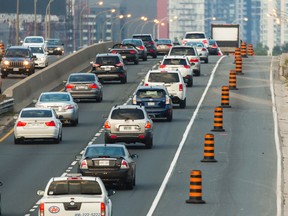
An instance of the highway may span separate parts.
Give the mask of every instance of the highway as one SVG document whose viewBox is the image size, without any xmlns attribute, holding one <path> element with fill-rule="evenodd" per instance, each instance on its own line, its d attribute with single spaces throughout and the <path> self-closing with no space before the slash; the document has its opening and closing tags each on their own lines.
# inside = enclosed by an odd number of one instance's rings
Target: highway
<svg viewBox="0 0 288 216">
<path fill-rule="evenodd" d="M 243 69 L 244 75 L 237 75 L 237 90 L 230 91 L 230 102 L 231 108 L 223 108 L 223 123 L 224 132 L 212 132 L 214 108 L 220 105 L 221 93 L 221 86 L 228 85 L 229 71 L 235 68 L 232 57 L 226 57 L 222 58 L 211 56 L 208 64 L 202 64 L 201 77 L 194 77 L 194 86 L 187 89 L 187 106 L 184 110 L 174 106 L 174 116 L 173 122 L 155 121 L 154 134 L 154 147 L 148 150 L 142 145 L 128 145 L 130 152 L 138 154 L 136 180 L 136 187 L 131 191 L 116 189 L 116 194 L 111 197 L 113 204 L 113 216 L 152 215 L 158 216 L 167 215 L 223 216 L 260 215 L 275 216 L 277 211 L 276 205 L 277 157 L 275 143 L 269 76 L 271 57 L 251 57 L 243 60 Z M 0 188 L 2 196 L 2 215 L 9 216 L 37 215 L 37 203 L 40 198 L 35 192 L 39 189 L 43 189 L 50 178 L 68 172 L 76 172 L 76 165 L 75 157 L 90 143 L 104 143 L 102 125 L 112 106 L 118 104 L 129 103 L 129 99 L 147 72 L 161 57 L 157 59 L 149 58 L 147 62 L 141 62 L 137 65 L 128 65 L 128 84 L 104 83 L 104 97 L 102 103 L 88 102 L 79 102 L 80 112 L 79 125 L 75 127 L 64 127 L 63 134 L 63 141 L 59 144 L 40 143 L 32 144 L 14 145 L 12 134 L 0 144 L 0 171 L 1 181 L 5 184 Z M 191 170 L 202 170 L 203 199 L 207 204 L 187 204 L 186 201 L 189 197 L 189 176 Z M 213 133 L 215 137 L 215 158 L 218 163 L 208 163 L 200 162 L 203 158 L 204 136 L 208 133 Z"/>
</svg>

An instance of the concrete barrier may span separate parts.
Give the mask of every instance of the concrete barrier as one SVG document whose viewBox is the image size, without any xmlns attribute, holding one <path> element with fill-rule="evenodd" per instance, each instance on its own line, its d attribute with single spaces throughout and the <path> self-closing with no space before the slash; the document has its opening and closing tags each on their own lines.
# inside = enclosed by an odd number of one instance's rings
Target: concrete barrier
<svg viewBox="0 0 288 216">
<path fill-rule="evenodd" d="M 96 54 L 101 53 L 106 53 L 113 44 L 112 42 L 107 42 L 105 43 L 95 44 L 71 54 L 56 62 L 28 77 L 24 79 L 12 86 L 6 89 L 3 93 L 6 97 L 14 99 L 14 112 L 18 112 L 22 107 L 26 107 L 31 103 L 33 99 L 37 99 L 42 92 L 49 91 L 53 90 L 55 87 L 60 85 L 63 81 L 67 79 L 69 74 L 75 72 L 81 72 L 85 68 L 90 67 L 90 62 L 95 59 Z"/>
</svg>

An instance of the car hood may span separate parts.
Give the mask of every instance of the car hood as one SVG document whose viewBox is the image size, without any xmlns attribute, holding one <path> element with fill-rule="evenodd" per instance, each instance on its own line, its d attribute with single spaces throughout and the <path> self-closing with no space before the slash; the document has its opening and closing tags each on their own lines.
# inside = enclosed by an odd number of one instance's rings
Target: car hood
<svg viewBox="0 0 288 216">
<path fill-rule="evenodd" d="M 30 58 L 20 57 L 5 57 L 1 60 L 6 61 L 4 60 L 15 61 L 22 61 L 26 60 L 30 61 Z"/>
<path fill-rule="evenodd" d="M 34 55 L 38 58 L 42 58 L 47 56 L 45 54 L 37 53 L 33 53 L 33 55 Z"/>
</svg>

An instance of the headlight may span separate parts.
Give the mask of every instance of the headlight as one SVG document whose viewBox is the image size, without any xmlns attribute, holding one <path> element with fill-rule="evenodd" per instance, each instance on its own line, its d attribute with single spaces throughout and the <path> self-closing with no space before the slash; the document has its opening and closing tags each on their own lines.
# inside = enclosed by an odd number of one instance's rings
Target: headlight
<svg viewBox="0 0 288 216">
<path fill-rule="evenodd" d="M 23 65 L 27 66 L 31 63 L 29 61 L 25 60 L 23 63 Z"/>
<path fill-rule="evenodd" d="M 62 49 L 58 47 L 55 49 L 59 51 Z"/>
<path fill-rule="evenodd" d="M 7 66 L 11 63 L 7 60 L 6 60 L 2 63 Z"/>
</svg>

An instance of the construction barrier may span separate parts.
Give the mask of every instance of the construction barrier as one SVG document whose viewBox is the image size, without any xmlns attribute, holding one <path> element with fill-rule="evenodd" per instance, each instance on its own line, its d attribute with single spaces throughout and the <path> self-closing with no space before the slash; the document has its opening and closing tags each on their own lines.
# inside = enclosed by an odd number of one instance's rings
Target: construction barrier
<svg viewBox="0 0 288 216">
<path fill-rule="evenodd" d="M 225 129 L 223 127 L 223 108 L 221 107 L 215 107 L 214 110 L 214 128 L 210 131 L 219 132 L 225 131 Z"/>
<path fill-rule="evenodd" d="M 239 58 L 236 58 L 235 66 L 236 74 L 242 74 L 240 75 L 244 74 L 242 70 L 242 57 L 237 57 Z"/>
<path fill-rule="evenodd" d="M 190 172 L 190 176 L 189 199 L 185 201 L 190 204 L 192 203 L 197 204 L 204 204 L 205 202 L 206 201 L 202 200 L 202 175 L 200 170 L 193 170 Z"/>
<path fill-rule="evenodd" d="M 224 108 L 231 108 L 231 106 L 229 104 L 229 87 L 227 86 L 222 86 L 221 101 L 221 107 Z"/>
<path fill-rule="evenodd" d="M 4 55 L 5 51 L 5 46 L 3 42 L 1 40 L 0 42 L 0 50 L 2 55 Z"/>
<path fill-rule="evenodd" d="M 237 78 L 236 74 L 236 70 L 230 70 L 229 75 L 229 89 L 232 90 L 238 90 L 236 82 L 236 76 Z"/>
<path fill-rule="evenodd" d="M 242 42 L 241 45 L 241 57 L 247 58 L 248 57 L 247 53 L 247 49 L 246 42 Z"/>
<path fill-rule="evenodd" d="M 248 56 L 254 56 L 255 54 L 254 53 L 253 44 L 249 44 L 248 47 Z"/>
<path fill-rule="evenodd" d="M 204 138 L 204 158 L 200 161 L 203 162 L 217 162 L 217 161 L 214 157 L 214 135 L 212 134 L 206 134 Z"/>
<path fill-rule="evenodd" d="M 236 58 L 242 57 L 241 56 L 241 49 L 237 47 L 235 48 L 234 57 L 234 63 L 236 63 Z"/>
</svg>

